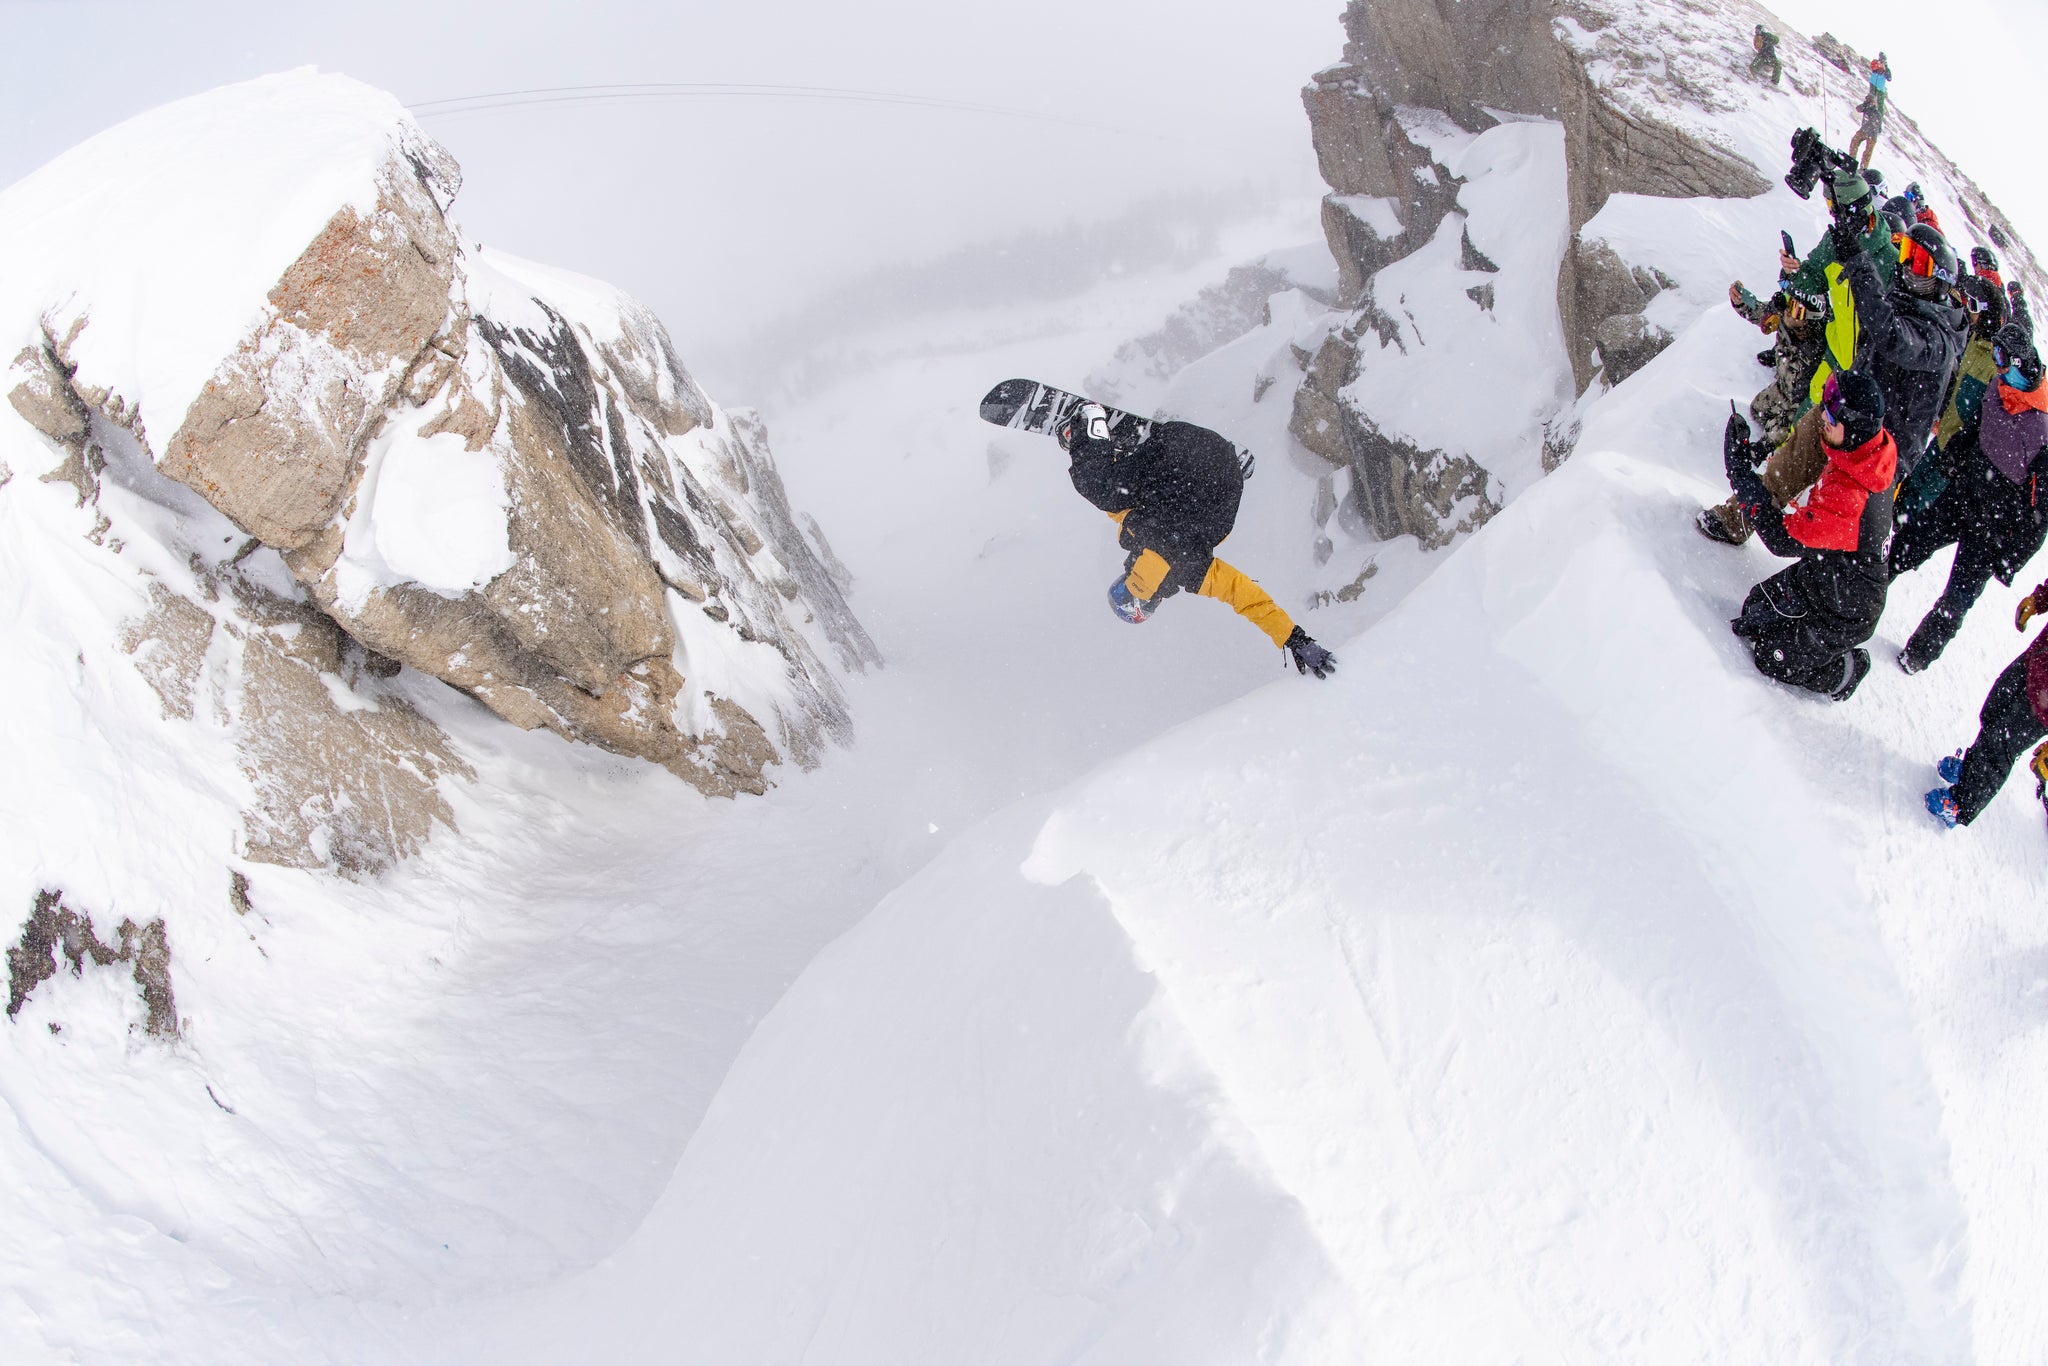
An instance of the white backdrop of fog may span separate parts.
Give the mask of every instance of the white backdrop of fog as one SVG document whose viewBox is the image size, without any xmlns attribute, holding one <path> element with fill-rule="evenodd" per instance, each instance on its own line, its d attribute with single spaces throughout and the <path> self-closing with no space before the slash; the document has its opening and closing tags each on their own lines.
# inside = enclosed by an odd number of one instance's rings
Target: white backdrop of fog
<svg viewBox="0 0 2048 1366">
<path fill-rule="evenodd" d="M 1075 257 L 1070 274 L 1092 270 L 1089 252 L 1128 253 L 1133 208 L 1155 198 L 1188 228 L 1321 191 L 1298 89 L 1341 50 L 1338 0 L 1044 0 L 961 4 L 907 0 L 522 4 L 518 0 L 291 4 L 67 2 L 0 5 L 6 29 L 0 91 L 6 114 L 0 181 L 9 183 L 93 132 L 167 100 L 265 72 L 311 63 L 377 84 L 411 103 L 504 90 L 627 82 L 729 82 L 889 91 L 1014 108 L 1026 118 L 823 99 L 717 98 L 545 104 L 422 119 L 465 167 L 459 218 L 485 244 L 608 280 L 647 301 L 669 325 L 688 359 L 723 398 L 744 403 L 759 375 L 726 373 L 719 362 L 768 324 L 867 273 L 1035 233 L 1037 250 L 984 254 L 979 272 L 949 266 L 954 279 L 977 275 L 984 295 L 1031 291 L 1062 243 Z"/>
<path fill-rule="evenodd" d="M 1005 107 L 1016 117 L 827 98 L 733 96 L 539 104 L 423 118 L 466 168 L 460 219 L 484 243 L 611 281 L 648 302 L 667 322 L 691 363 L 723 399 L 745 403 L 789 371 L 790 317 L 808 312 L 828 331 L 958 303 L 1042 297 L 1085 284 L 1149 252 L 1187 254 L 1222 223 L 1322 194 L 1298 91 L 1311 73 L 1339 57 L 1341 0 L 1055 0 L 925 3 L 909 0 L 524 4 L 514 1 L 151 4 L 142 0 L 15 0 L 2 4 L 0 182 L 11 182 L 87 135 L 151 106 L 220 84 L 306 63 L 348 73 L 416 103 L 511 90 L 620 83 L 748 83 L 880 91 Z M 2036 6 L 1953 0 L 1942 8 L 1944 40 L 1907 0 L 1779 0 L 1788 22 L 1891 54 L 1900 101 L 2040 244 L 2048 199 L 1993 118 L 2011 120 L 2018 92 L 1972 75 L 1979 54 L 2042 51 L 2048 20 Z"/>
</svg>

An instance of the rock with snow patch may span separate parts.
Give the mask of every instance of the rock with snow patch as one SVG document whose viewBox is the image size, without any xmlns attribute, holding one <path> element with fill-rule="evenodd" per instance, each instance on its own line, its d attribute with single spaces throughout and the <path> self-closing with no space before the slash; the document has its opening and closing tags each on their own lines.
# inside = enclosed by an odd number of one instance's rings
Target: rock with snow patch
<svg viewBox="0 0 2048 1366">
<path fill-rule="evenodd" d="M 787 758 L 808 765 L 851 725 L 838 677 L 879 658 L 788 508 L 758 423 L 717 410 L 686 372 L 658 319 L 607 286 L 468 247 L 448 214 L 461 171 L 392 99 L 342 78 L 298 72 L 180 102 L 100 136 L 11 191 L 10 257 L 40 264 L 8 294 L 26 335 L 11 376 L 13 408 L 66 455 L 59 471 L 90 502 L 104 440 L 131 440 L 160 473 L 187 485 L 285 563 L 305 599 L 370 651 L 456 685 L 508 720 L 660 764 L 709 794 L 764 791 L 767 766 Z M 81 180 L 104 185 L 104 197 L 148 195 L 182 230 L 159 241 L 109 203 L 55 201 Z M 159 141 L 192 147 L 191 165 L 135 154 Z M 271 713 L 308 692 L 281 684 L 268 692 Z M 173 288 L 138 293 L 131 282 L 175 271 Z M 138 661 L 171 659 L 177 647 L 136 648 Z M 449 761 L 425 758 L 422 772 L 450 772 Z M 346 744 L 323 749 L 349 770 Z"/>
</svg>

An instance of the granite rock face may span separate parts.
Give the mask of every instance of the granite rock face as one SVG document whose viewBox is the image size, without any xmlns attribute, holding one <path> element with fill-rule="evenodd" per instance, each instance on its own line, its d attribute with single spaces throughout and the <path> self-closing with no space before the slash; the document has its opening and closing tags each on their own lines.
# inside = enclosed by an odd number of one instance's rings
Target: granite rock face
<svg viewBox="0 0 2048 1366">
<path fill-rule="evenodd" d="M 290 569 L 306 619 L 281 642 L 257 612 L 242 648 L 244 718 L 263 718 L 250 773 L 274 784 L 295 754 L 318 756 L 321 789 L 262 798 L 250 820 L 251 857 L 373 868 L 414 848 L 434 819 L 453 820 L 432 789 L 437 776 L 465 769 L 436 729 L 405 708 L 323 712 L 344 647 L 389 669 L 403 664 L 466 691 L 506 720 L 660 764 L 709 795 L 763 792 L 775 762 L 811 764 L 852 725 L 839 679 L 880 659 L 789 506 L 758 419 L 717 409 L 686 372 L 660 322 L 634 302 L 597 284 L 467 247 L 448 214 L 461 180 L 453 159 L 402 115 L 393 119 L 373 184 L 341 204 L 273 285 L 259 313 L 168 434 L 146 430 L 137 396 L 93 378 L 77 350 L 95 318 L 46 313 L 42 339 L 15 358 L 10 402 L 66 456 L 56 473 L 92 502 L 107 441 L 133 442 L 157 471 L 194 491 Z M 184 600 L 158 603 L 132 626 L 131 652 L 172 716 L 191 714 L 195 663 L 212 636 L 213 615 Z M 373 848 L 354 852 L 321 813 L 362 804 L 394 764 L 422 778 Z M 457 489 L 443 523 L 434 490 Z"/>
<path fill-rule="evenodd" d="M 1566 197 L 1573 234 L 1617 191 L 1674 197 L 1759 195 L 1769 187 L 1763 173 L 1742 158 L 1652 114 L 1644 101 L 1621 99 L 1592 75 L 1593 47 L 1587 36 L 1609 26 L 1598 7 L 1557 0 L 1464 0 L 1453 6 L 1426 0 L 1353 0 L 1343 15 L 1347 39 L 1342 62 L 1317 74 L 1303 93 L 1319 164 L 1330 191 L 1322 206 L 1325 234 L 1340 271 L 1340 304 L 1359 311 L 1353 324 L 1330 334 L 1339 354 L 1317 354 L 1296 399 L 1293 431 L 1307 448 L 1353 471 L 1376 530 L 1442 544 L 1498 507 L 1469 453 L 1423 449 L 1385 436 L 1371 413 L 1353 411 L 1336 376 L 1356 371 L 1360 357 L 1345 336 L 1390 335 L 1371 287 L 1378 272 L 1424 248 L 1458 210 L 1459 180 L 1415 132 L 1422 119 L 1445 119 L 1467 134 L 1488 129 L 1504 116 L 1555 121 L 1565 132 Z M 1574 377 L 1583 389 L 1609 351 L 1625 365 L 1639 366 L 1654 350 L 1656 330 L 1640 318 L 1657 281 L 1641 279 L 1604 244 L 1574 242 L 1558 267 L 1557 306 Z M 1468 291 L 1475 303 L 1491 312 L 1495 289 L 1483 282 Z M 1493 265 L 1476 256 L 1467 238 L 1465 268 L 1488 273 Z M 1421 499 L 1392 492 L 1410 487 L 1437 491 Z M 1438 507 L 1462 509 L 1448 521 Z"/>
</svg>

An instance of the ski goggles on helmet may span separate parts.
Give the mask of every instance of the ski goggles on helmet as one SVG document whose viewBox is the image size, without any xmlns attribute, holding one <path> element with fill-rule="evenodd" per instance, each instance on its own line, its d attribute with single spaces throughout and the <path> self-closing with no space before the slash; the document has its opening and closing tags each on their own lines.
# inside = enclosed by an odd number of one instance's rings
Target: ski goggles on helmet
<svg viewBox="0 0 2048 1366">
<path fill-rule="evenodd" d="M 1932 253 L 1909 235 L 1897 235 L 1896 239 L 1899 249 L 1898 261 L 1901 269 L 1916 277 L 1937 279 L 1946 284 L 1954 284 L 1953 272 L 1942 268 Z"/>
</svg>

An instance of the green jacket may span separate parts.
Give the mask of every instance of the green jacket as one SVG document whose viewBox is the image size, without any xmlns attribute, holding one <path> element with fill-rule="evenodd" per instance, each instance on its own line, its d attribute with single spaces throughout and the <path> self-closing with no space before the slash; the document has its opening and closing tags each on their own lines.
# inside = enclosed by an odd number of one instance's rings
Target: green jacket
<svg viewBox="0 0 2048 1366">
<path fill-rule="evenodd" d="M 1945 452 L 1953 439 L 1959 432 L 1976 426 L 1985 396 L 1996 378 L 1997 372 L 1991 340 L 1974 334 L 1967 344 L 1961 359 L 1954 393 L 1937 427 L 1936 438 L 1939 448 Z"/>
<path fill-rule="evenodd" d="M 1856 310 L 1848 281 L 1835 257 L 1830 238 L 1825 234 L 1785 285 L 1788 292 L 1823 294 L 1829 302 L 1826 330 L 1826 353 L 1810 383 L 1808 403 L 1818 403 L 1829 375 L 1854 366 L 1860 339 Z M 1864 252 L 1873 262 L 1887 285 L 1897 268 L 1896 252 L 1892 248 L 1889 229 L 1880 217 L 1878 225 L 1861 239 Z"/>
</svg>

